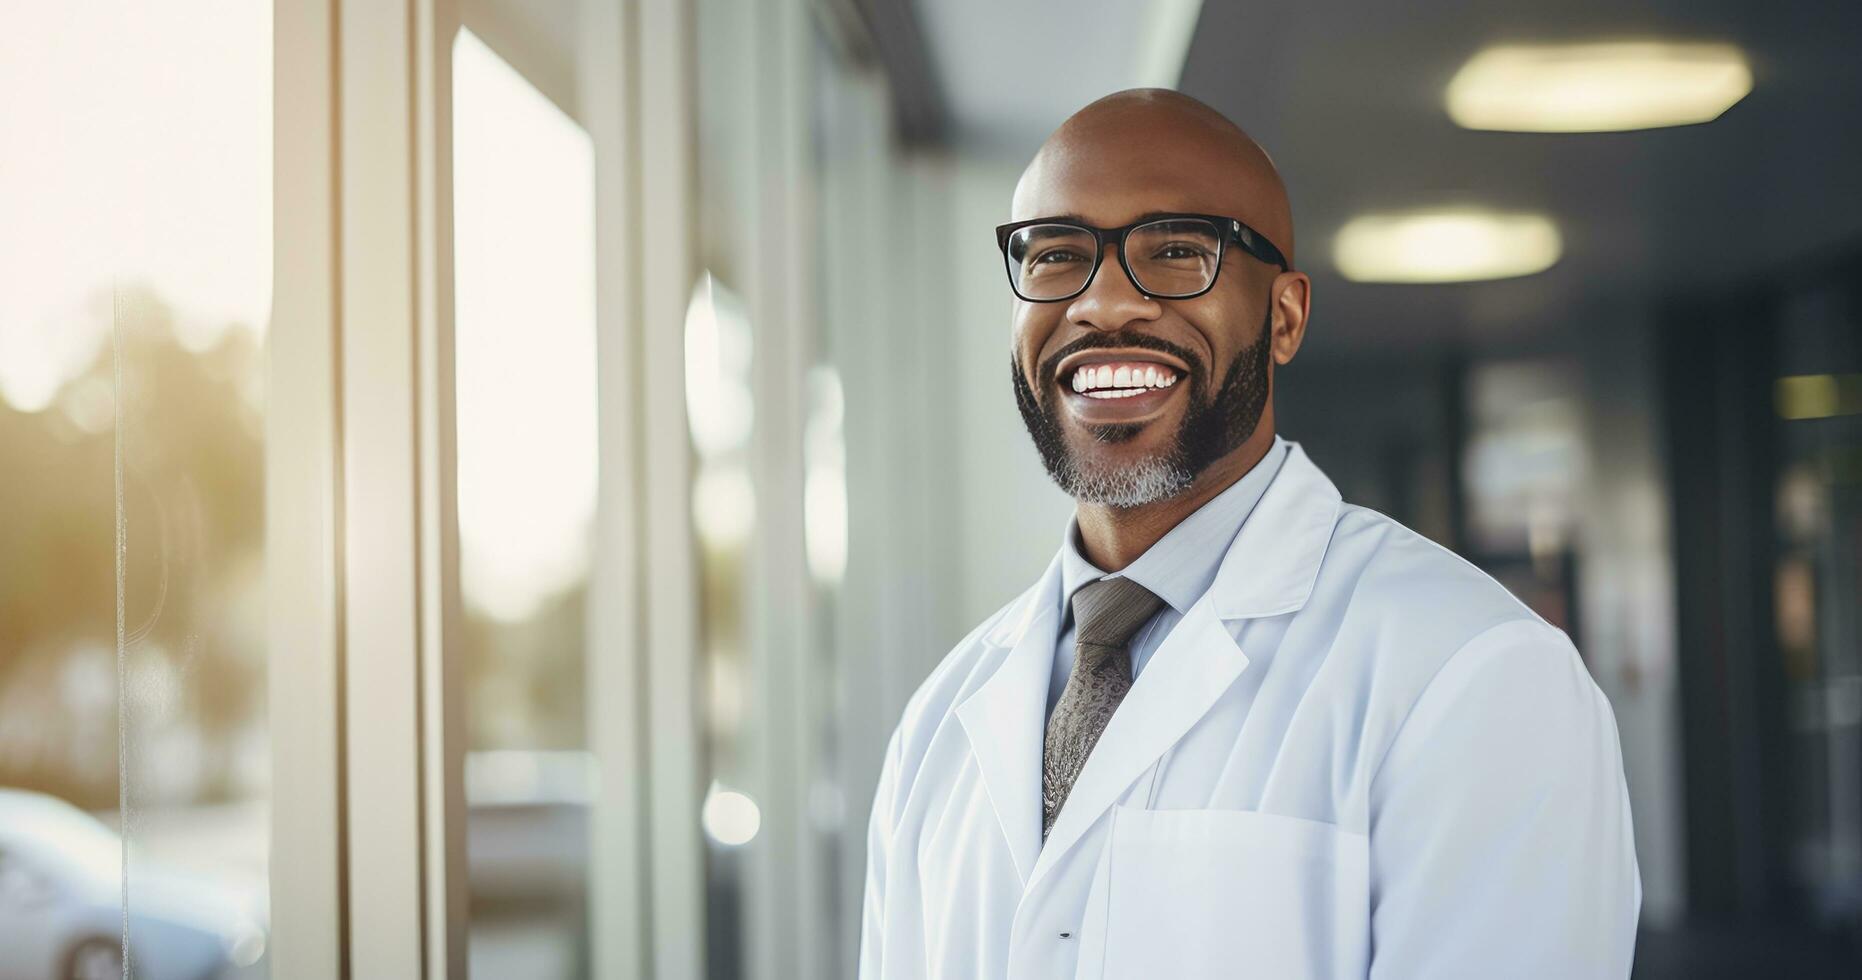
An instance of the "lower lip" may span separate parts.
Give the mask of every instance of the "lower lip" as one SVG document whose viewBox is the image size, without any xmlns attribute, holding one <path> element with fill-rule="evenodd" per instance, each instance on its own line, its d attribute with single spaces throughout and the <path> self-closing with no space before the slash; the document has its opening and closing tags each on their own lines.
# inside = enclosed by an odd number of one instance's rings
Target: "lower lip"
<svg viewBox="0 0 1862 980">
<path fill-rule="evenodd" d="M 1083 422 L 1096 424 L 1138 422 L 1157 414 L 1183 384 L 1179 383 L 1168 387 L 1146 389 L 1140 394 L 1115 398 L 1095 398 L 1083 393 L 1063 389 L 1066 404 L 1074 417 Z"/>
</svg>

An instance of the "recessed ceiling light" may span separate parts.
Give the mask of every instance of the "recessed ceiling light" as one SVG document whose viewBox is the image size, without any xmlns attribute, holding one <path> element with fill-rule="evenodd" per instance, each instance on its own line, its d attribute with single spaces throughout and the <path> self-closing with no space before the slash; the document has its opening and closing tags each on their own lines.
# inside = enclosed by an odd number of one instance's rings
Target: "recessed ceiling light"
<svg viewBox="0 0 1862 980">
<path fill-rule="evenodd" d="M 1477 53 L 1455 76 L 1446 90 L 1447 111 L 1457 124 L 1468 129 L 1543 132 L 1592 132 L 1643 129 L 1712 121 L 1751 91 L 1753 77 L 1743 52 L 1728 43 L 1648 41 L 1496 46 Z"/>
<path fill-rule="evenodd" d="M 1562 242 L 1555 224 L 1546 216 L 1529 213 L 1502 213 L 1473 207 L 1364 215 L 1349 220 L 1339 231 L 1333 245 L 1334 263 L 1347 279 L 1360 282 L 1433 283 L 1488 280 L 1534 274 L 1552 266 L 1561 254 Z"/>
<path fill-rule="evenodd" d="M 1775 383 L 1775 398 L 1777 414 L 1786 420 L 1803 420 L 1862 414 L 1862 374 L 1802 375 L 1779 378 Z"/>
</svg>

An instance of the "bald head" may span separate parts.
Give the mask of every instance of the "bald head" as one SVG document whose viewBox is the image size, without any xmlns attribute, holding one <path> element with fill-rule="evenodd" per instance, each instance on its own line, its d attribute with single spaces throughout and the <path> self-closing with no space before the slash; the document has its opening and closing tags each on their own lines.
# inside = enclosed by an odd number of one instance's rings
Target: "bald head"
<svg viewBox="0 0 1862 980">
<path fill-rule="evenodd" d="M 1292 221 L 1284 185 L 1268 154 L 1238 126 L 1201 101 L 1168 88 L 1128 89 L 1100 98 L 1074 113 L 1045 141 L 1018 181 L 1012 203 L 1013 220 L 1064 213 L 1093 214 L 1093 203 L 1145 200 L 1151 205 L 1140 210 L 1172 210 L 1233 215 L 1278 245 L 1291 264 L 1295 257 Z M 1121 224 L 1136 216 L 1100 214 L 1099 221 Z"/>
</svg>

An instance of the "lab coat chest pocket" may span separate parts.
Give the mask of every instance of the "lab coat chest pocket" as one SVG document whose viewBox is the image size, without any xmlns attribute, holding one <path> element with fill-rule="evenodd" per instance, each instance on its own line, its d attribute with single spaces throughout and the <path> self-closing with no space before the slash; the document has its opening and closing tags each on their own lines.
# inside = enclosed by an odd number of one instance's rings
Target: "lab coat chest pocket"
<svg viewBox="0 0 1862 980">
<path fill-rule="evenodd" d="M 1107 851 L 1107 902 L 1103 960 L 1105 977 L 1234 977 L 1297 978 L 1364 976 L 1368 952 L 1368 843 L 1365 837 L 1319 822 L 1250 811 L 1208 809 L 1150 810 L 1116 806 Z"/>
</svg>

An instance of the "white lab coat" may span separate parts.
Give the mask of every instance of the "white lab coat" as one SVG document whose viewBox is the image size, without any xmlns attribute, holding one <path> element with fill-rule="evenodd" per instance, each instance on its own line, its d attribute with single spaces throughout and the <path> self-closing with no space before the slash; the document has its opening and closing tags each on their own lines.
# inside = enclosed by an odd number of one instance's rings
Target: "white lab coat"
<svg viewBox="0 0 1862 980">
<path fill-rule="evenodd" d="M 1057 633 L 1059 558 L 1031 588 L 958 643 L 910 699 L 887 747 L 870 820 L 859 974 L 864 978 L 1262 978 L 1627 977 L 1641 896 L 1615 718 L 1568 639 L 1470 564 L 1377 512 L 1342 503 L 1335 487 L 1296 445 L 1224 558 L 1213 584 L 1161 644 L 1106 727 L 1044 845 L 1040 801 L 1045 698 Z"/>
</svg>

